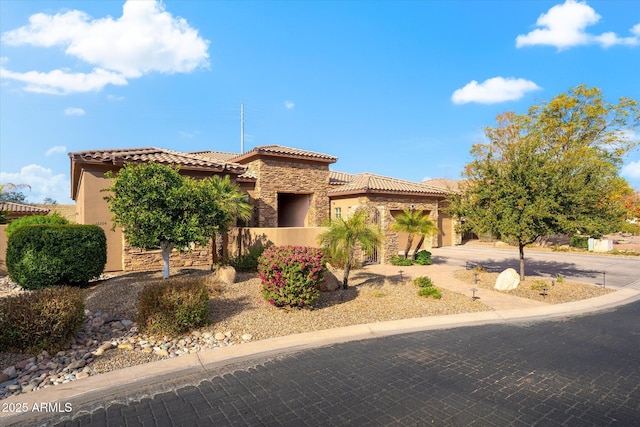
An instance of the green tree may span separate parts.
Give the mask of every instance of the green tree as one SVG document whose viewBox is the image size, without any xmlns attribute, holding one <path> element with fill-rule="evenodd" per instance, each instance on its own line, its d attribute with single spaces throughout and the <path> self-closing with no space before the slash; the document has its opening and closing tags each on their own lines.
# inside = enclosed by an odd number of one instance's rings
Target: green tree
<svg viewBox="0 0 640 427">
<path fill-rule="evenodd" d="M 6 183 L 1 185 L 0 186 L 0 202 L 26 203 L 26 196 L 21 192 L 17 190 L 25 188 L 31 189 L 30 185 L 24 184 L 20 184 Z"/>
<path fill-rule="evenodd" d="M 194 199 L 200 207 L 209 205 L 205 212 L 210 213 L 203 218 L 204 222 L 207 226 L 205 234 L 212 239 L 212 268 L 217 261 L 218 255 L 216 242 L 218 237 L 222 234 L 228 232 L 230 227 L 234 225 L 238 220 L 243 221 L 249 220 L 252 214 L 252 207 L 248 200 L 248 196 L 240 190 L 237 184 L 232 183 L 228 175 L 223 176 L 216 176 L 198 182 L 194 191 L 198 196 Z"/>
<path fill-rule="evenodd" d="M 367 254 L 371 254 L 375 248 L 379 245 L 383 237 L 382 233 L 379 227 L 368 222 L 368 214 L 366 210 L 360 209 L 348 217 L 347 219 L 339 218 L 329 223 L 328 230 L 318 235 L 318 241 L 325 252 L 332 258 L 344 265 L 343 289 L 348 288 L 348 279 L 351 269 L 355 264 L 354 253 L 357 245 Z"/>
<path fill-rule="evenodd" d="M 413 243 L 414 236 L 419 234 L 420 238 L 414 252 L 417 253 L 421 247 L 426 237 L 437 233 L 438 229 L 430 219 L 429 216 L 420 211 L 414 210 L 404 210 L 401 214 L 396 217 L 394 224 L 390 227 L 395 231 L 408 233 L 407 243 L 404 255 L 406 259 Z"/>
<path fill-rule="evenodd" d="M 453 195 L 450 211 L 462 220 L 463 228 L 481 234 L 487 233 L 516 244 L 519 250 L 521 281 L 525 278 L 524 248 L 539 238 L 551 234 L 585 234 L 597 236 L 616 230 L 624 214 L 618 195 L 621 187 L 618 173 L 624 155 L 637 145 L 628 131 L 640 122 L 637 102 L 623 97 L 617 104 L 606 103 L 599 89 L 578 86 L 542 105 L 531 107 L 526 115 L 508 113 L 498 116 L 496 128 L 486 128 L 487 143 L 474 145 L 471 152 L 474 158 L 466 167 L 464 174 L 466 179 L 459 194 Z"/>
<path fill-rule="evenodd" d="M 211 198 L 211 179 L 197 180 L 180 175 L 178 169 L 154 163 L 137 165 L 126 165 L 115 177 L 110 172 L 106 176 L 113 179 L 112 185 L 107 190 L 112 193 L 105 198 L 113 215 L 114 226 L 121 226 L 126 239 L 132 246 L 147 250 L 161 247 L 164 263 L 163 278 L 169 277 L 169 259 L 172 250 L 187 251 L 194 242 L 205 246 L 211 237 L 224 225 L 225 211 L 220 198 Z"/>
</svg>

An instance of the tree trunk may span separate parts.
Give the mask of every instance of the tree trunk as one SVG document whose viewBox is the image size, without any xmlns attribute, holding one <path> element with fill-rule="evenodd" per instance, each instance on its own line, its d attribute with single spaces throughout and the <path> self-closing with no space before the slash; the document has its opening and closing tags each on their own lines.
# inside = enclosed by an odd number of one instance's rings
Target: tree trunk
<svg viewBox="0 0 640 427">
<path fill-rule="evenodd" d="M 414 255 L 418 253 L 422 246 L 427 235 L 423 234 L 422 233 L 414 251 Z"/>
<path fill-rule="evenodd" d="M 352 255 L 349 250 L 347 254 L 347 258 L 346 258 L 344 271 L 342 289 L 347 289 L 348 287 L 348 277 L 350 273 L 351 265 L 351 261 Z"/>
<path fill-rule="evenodd" d="M 525 270 L 524 249 L 524 244 L 520 242 L 518 242 L 519 250 L 519 256 L 520 276 L 520 280 L 523 281 L 525 280 Z"/>
<path fill-rule="evenodd" d="M 169 278 L 170 272 L 169 268 L 170 262 L 170 255 L 174 245 L 167 241 L 162 241 L 161 244 L 162 255 L 164 264 L 163 269 L 163 279 Z"/>
<path fill-rule="evenodd" d="M 405 259 L 409 258 L 408 257 L 409 252 L 413 242 L 413 235 L 411 234 L 409 234 L 407 240 L 407 245 L 405 251 Z"/>
</svg>

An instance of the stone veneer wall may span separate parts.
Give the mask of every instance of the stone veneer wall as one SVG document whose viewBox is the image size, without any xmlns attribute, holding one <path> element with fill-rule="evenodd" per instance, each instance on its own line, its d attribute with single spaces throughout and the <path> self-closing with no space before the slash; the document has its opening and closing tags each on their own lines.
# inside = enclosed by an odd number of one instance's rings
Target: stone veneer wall
<svg viewBox="0 0 640 427">
<path fill-rule="evenodd" d="M 161 250 L 152 250 L 146 251 L 131 247 L 125 240 L 123 254 L 123 265 L 124 271 L 137 271 L 162 269 L 164 265 Z M 210 266 L 212 262 L 212 246 L 208 245 L 204 247 L 196 245 L 194 249 L 190 252 L 181 253 L 174 249 L 170 256 L 170 269 L 178 268 L 202 266 Z"/>
<path fill-rule="evenodd" d="M 261 157 L 247 164 L 249 170 L 257 176 L 254 198 L 255 196 L 256 208 L 254 214 L 254 226 L 261 227 L 278 227 L 278 193 L 313 194 L 307 217 L 307 226 L 312 227 L 321 226 L 329 217 L 330 208 L 328 195 L 329 185 L 329 169 L 326 163 L 270 157 Z"/>
<path fill-rule="evenodd" d="M 414 209 L 424 211 L 431 211 L 430 217 L 437 225 L 439 203 L 437 198 L 390 196 L 373 196 L 369 195 L 358 198 L 358 206 L 353 206 L 352 210 L 362 206 L 373 207 L 377 209 L 380 215 L 380 226 L 384 235 L 384 240 L 379 252 L 379 262 L 385 264 L 389 264 L 392 256 L 398 254 L 398 232 L 391 230 L 391 226 L 395 221 L 390 211 L 401 211 L 409 208 L 413 205 Z M 432 241 L 432 246 L 437 246 L 438 241 L 437 236 L 433 236 Z"/>
</svg>

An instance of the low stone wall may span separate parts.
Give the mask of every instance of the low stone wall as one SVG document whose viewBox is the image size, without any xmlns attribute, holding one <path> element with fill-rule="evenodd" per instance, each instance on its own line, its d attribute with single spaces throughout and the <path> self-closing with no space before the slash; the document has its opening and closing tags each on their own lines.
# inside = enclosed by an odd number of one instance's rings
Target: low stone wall
<svg viewBox="0 0 640 427">
<path fill-rule="evenodd" d="M 161 250 L 154 250 L 146 251 L 134 248 L 125 243 L 123 254 L 123 265 L 124 271 L 137 271 L 162 269 L 164 264 Z M 174 249 L 170 256 L 170 268 L 199 267 L 212 265 L 212 249 L 211 245 L 204 247 L 196 245 L 192 251 L 181 253 Z"/>
</svg>

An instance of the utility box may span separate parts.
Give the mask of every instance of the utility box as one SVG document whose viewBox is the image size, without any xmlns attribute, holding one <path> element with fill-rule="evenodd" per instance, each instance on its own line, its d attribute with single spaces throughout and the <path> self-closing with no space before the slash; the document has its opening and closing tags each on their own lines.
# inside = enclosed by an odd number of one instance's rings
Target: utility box
<svg viewBox="0 0 640 427">
<path fill-rule="evenodd" d="M 609 239 L 598 239 L 588 238 L 588 250 L 591 252 L 605 253 L 613 250 L 613 241 Z"/>
</svg>

